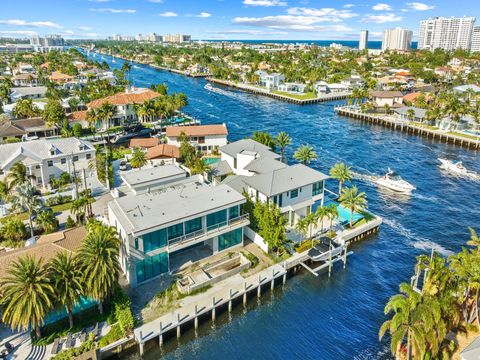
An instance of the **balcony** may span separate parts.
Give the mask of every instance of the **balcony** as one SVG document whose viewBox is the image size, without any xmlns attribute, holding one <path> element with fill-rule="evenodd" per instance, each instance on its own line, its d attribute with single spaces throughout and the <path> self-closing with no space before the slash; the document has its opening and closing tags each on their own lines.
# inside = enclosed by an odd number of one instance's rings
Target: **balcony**
<svg viewBox="0 0 480 360">
<path fill-rule="evenodd" d="M 185 246 L 192 245 L 200 239 L 203 238 L 207 239 L 218 234 L 220 234 L 241 224 L 244 226 L 249 224 L 249 214 L 243 214 L 237 217 L 202 229 L 194 232 L 171 239 L 168 242 L 168 247 L 170 251 L 180 248 Z"/>
</svg>

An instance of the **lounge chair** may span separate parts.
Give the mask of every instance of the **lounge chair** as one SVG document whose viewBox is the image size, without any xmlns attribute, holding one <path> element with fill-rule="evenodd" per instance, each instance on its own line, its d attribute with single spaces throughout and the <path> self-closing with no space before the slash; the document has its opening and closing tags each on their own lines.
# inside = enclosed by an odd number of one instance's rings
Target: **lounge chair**
<svg viewBox="0 0 480 360">
<path fill-rule="evenodd" d="M 68 349 L 72 347 L 72 337 L 71 333 L 68 333 L 67 338 L 65 344 L 65 348 Z"/>
<path fill-rule="evenodd" d="M 58 352 L 59 348 L 60 338 L 56 338 L 53 343 L 52 349 L 51 351 L 51 355 L 56 355 Z"/>
</svg>

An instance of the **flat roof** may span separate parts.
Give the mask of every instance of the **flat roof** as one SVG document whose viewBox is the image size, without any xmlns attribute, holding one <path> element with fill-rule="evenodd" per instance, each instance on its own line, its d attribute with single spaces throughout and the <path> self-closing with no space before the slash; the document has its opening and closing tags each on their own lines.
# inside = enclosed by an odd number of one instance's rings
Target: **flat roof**
<svg viewBox="0 0 480 360">
<path fill-rule="evenodd" d="M 134 170 L 127 172 L 122 175 L 123 180 L 130 186 L 137 186 L 142 184 L 151 182 L 157 180 L 164 180 L 171 177 L 181 175 L 183 174 L 186 175 L 186 172 L 182 169 L 176 166 L 172 165 L 165 165 L 163 166 L 154 167 L 141 170 Z"/>
<path fill-rule="evenodd" d="M 193 181 L 189 183 L 178 184 L 139 195 L 131 195 L 115 199 L 109 203 L 109 207 L 115 214 L 126 231 L 138 233 L 159 227 L 177 223 L 194 216 L 214 212 L 218 209 L 223 208 L 227 206 L 245 202 L 245 198 L 240 194 L 227 185 L 219 185 L 214 187 L 198 181 Z"/>
</svg>

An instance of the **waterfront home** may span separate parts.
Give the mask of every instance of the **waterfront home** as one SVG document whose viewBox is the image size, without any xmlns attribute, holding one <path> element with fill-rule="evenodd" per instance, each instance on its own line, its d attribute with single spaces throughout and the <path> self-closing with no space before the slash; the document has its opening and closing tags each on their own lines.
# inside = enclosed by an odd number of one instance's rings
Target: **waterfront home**
<svg viewBox="0 0 480 360">
<path fill-rule="evenodd" d="M 453 88 L 453 92 L 457 95 L 461 95 L 462 96 L 466 94 L 469 100 L 474 103 L 477 101 L 476 98 L 480 92 L 480 86 L 468 84 L 466 85 L 457 86 Z"/>
<path fill-rule="evenodd" d="M 349 91 L 349 86 L 338 83 L 330 83 L 330 84 L 324 81 L 320 81 L 315 83 L 314 88 L 317 94 L 323 94 L 334 93 L 345 92 Z"/>
<path fill-rule="evenodd" d="M 373 102 L 376 107 L 383 107 L 387 106 L 392 107 L 399 107 L 403 106 L 402 104 L 403 100 L 403 96 L 402 92 L 398 91 L 370 91 L 370 97 L 372 98 Z"/>
<path fill-rule="evenodd" d="M 21 160 L 27 168 L 27 174 L 34 176 L 31 182 L 43 190 L 47 190 L 51 179 L 59 177 L 62 173 L 66 172 L 73 176 L 74 166 L 77 174 L 84 169 L 89 176 L 94 176 L 93 172 L 89 168 L 89 161 L 95 157 L 95 148 L 91 143 L 71 137 L 73 138 L 42 139 L 30 141 L 0 145 L 0 180 L 3 180 L 12 166 Z"/>
<path fill-rule="evenodd" d="M 277 73 L 272 73 L 270 74 L 265 71 L 261 70 L 257 70 L 255 73 L 259 78 L 258 82 L 260 86 L 263 86 L 270 90 L 272 90 L 277 89 L 280 84 L 285 80 L 285 76 L 283 74 Z"/>
<path fill-rule="evenodd" d="M 296 94 L 301 94 L 305 93 L 306 85 L 301 83 L 295 83 L 287 82 L 279 85 L 278 86 L 278 90 L 282 92 L 284 92 Z"/>
<path fill-rule="evenodd" d="M 50 75 L 48 77 L 49 80 L 54 83 L 62 85 L 73 80 L 74 78 L 73 76 L 59 72 L 55 71 Z"/>
<path fill-rule="evenodd" d="M 40 236 L 35 244 L 21 248 L 8 251 L 4 251 L 0 252 L 0 281 L 4 279 L 7 275 L 7 270 L 12 263 L 23 257 L 32 256 L 38 260 L 41 258 L 44 262 L 44 263 L 55 257 L 58 253 L 65 252 L 69 254 L 75 253 L 80 247 L 87 233 L 85 227 L 83 226 Z"/>
<path fill-rule="evenodd" d="M 185 264 L 224 251 L 230 251 L 236 247 L 243 245 L 244 227 L 249 225 L 248 215 L 242 215 L 240 207 L 247 201 L 242 195 L 227 185 L 212 186 L 202 181 L 202 176 L 184 177 L 180 171 L 175 171 L 169 165 L 155 168 L 155 175 L 151 175 L 151 169 L 136 171 L 134 176 L 137 183 L 149 182 L 150 190 L 137 194 L 127 192 L 108 203 L 108 223 L 116 228 L 122 243 L 120 250 L 120 264 L 127 281 L 132 287 L 159 276 L 164 273 L 175 271 Z M 165 179 L 178 176 L 178 180 L 169 181 L 165 183 Z M 160 183 L 155 185 L 155 176 Z M 164 171 L 165 175 L 160 174 Z"/>
<path fill-rule="evenodd" d="M 424 109 L 410 106 L 406 106 L 406 107 L 397 108 L 393 110 L 394 114 L 401 120 L 406 121 L 425 122 L 426 118 L 426 110 Z"/>
<path fill-rule="evenodd" d="M 180 152 L 179 147 L 174 145 L 164 144 L 158 144 L 157 146 L 151 147 L 147 149 L 146 156 L 147 160 L 149 160 L 151 164 L 155 165 L 170 164 L 176 164 L 180 157 Z"/>
<path fill-rule="evenodd" d="M 219 124 L 215 125 L 204 125 L 180 126 L 166 126 L 166 134 L 167 144 L 180 147 L 181 143 L 181 137 L 185 135 L 188 139 L 188 142 L 198 150 L 204 153 L 209 153 L 217 151 L 222 146 L 226 145 L 228 132 L 226 124 Z"/>
<path fill-rule="evenodd" d="M 35 118 L 22 119 L 12 120 L 7 120 L 0 124 L 0 141 L 4 142 L 3 141 L 7 138 L 12 138 L 25 139 L 35 137 L 48 137 L 58 135 L 59 129 L 54 125 L 49 127 L 41 117 L 37 117 Z"/>
<path fill-rule="evenodd" d="M 135 195 L 139 195 L 143 193 L 153 191 L 166 186 L 170 183 L 174 183 L 187 178 L 187 172 L 181 168 L 174 165 L 164 165 L 155 167 L 147 168 L 140 170 L 133 169 L 130 171 L 124 172 L 121 176 L 123 183 L 128 189 L 127 191 L 123 190 L 121 186 L 118 191 L 126 193 L 130 192 Z"/>
<path fill-rule="evenodd" d="M 247 192 L 252 199 L 264 202 L 272 202 L 278 206 L 281 212 L 287 219 L 289 228 L 294 228 L 297 222 L 319 206 L 323 204 L 325 185 L 325 181 L 330 177 L 302 164 L 288 165 L 278 160 L 280 156 L 272 151 L 266 146 L 249 139 L 245 139 L 227 145 L 219 149 L 223 160 L 228 164 L 235 175 L 226 177 L 221 184 L 228 184 L 240 193 Z"/>
<path fill-rule="evenodd" d="M 133 149 L 135 148 L 139 148 L 143 150 L 146 150 L 153 147 L 157 146 L 159 143 L 159 138 L 154 137 L 152 138 L 134 138 L 129 141 L 129 148 Z"/>
<path fill-rule="evenodd" d="M 27 73 L 23 73 L 13 76 L 12 79 L 11 79 L 14 85 L 15 86 L 20 87 L 33 86 L 37 86 L 38 84 L 38 76 L 35 74 Z"/>
<path fill-rule="evenodd" d="M 430 103 L 433 99 L 432 95 L 428 93 L 420 92 L 413 92 L 403 96 L 403 101 L 406 105 L 410 105 L 414 103 L 419 97 L 424 96 L 425 100 L 426 103 Z"/>
<path fill-rule="evenodd" d="M 29 86 L 25 87 L 18 87 L 12 88 L 11 92 L 9 96 L 11 101 L 14 102 L 18 101 L 20 99 L 34 99 L 43 98 L 46 96 L 47 88 L 44 86 Z"/>
<path fill-rule="evenodd" d="M 106 97 L 95 100 L 87 104 L 88 110 L 101 107 L 104 103 L 108 103 L 116 107 L 116 113 L 110 120 L 98 120 L 95 125 L 97 129 L 105 130 L 112 126 L 119 126 L 123 125 L 127 122 L 133 122 L 139 120 L 135 108 L 135 104 L 141 104 L 148 100 L 152 100 L 160 96 L 160 94 L 147 88 L 141 88 L 127 87 L 125 91 Z M 74 115 L 75 119 L 78 116 Z"/>
<path fill-rule="evenodd" d="M 351 77 L 343 79 L 340 82 L 340 84 L 345 86 L 350 90 L 354 89 L 355 88 L 361 87 L 364 85 L 364 81 L 360 76 L 356 75 L 352 75 Z"/>
</svg>

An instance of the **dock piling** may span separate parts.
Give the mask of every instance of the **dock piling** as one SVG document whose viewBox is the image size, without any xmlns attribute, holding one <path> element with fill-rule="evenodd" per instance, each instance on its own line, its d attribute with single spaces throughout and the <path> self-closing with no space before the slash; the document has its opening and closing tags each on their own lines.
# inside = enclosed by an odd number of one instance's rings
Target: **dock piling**
<svg viewBox="0 0 480 360">
<path fill-rule="evenodd" d="M 143 356 L 144 352 L 144 348 L 143 335 L 141 330 L 139 333 L 139 345 L 140 355 Z"/>
<path fill-rule="evenodd" d="M 195 311 L 194 326 L 195 330 L 199 329 L 198 328 L 198 307 L 199 306 L 195 305 Z"/>
<path fill-rule="evenodd" d="M 244 282 L 244 287 L 243 302 L 244 307 L 246 306 L 247 302 L 247 284 L 248 283 Z"/>
<path fill-rule="evenodd" d="M 260 298 L 261 294 L 261 284 L 262 278 L 261 280 L 261 275 L 259 275 L 259 279 L 258 282 L 259 280 L 257 291 L 257 297 Z"/>
<path fill-rule="evenodd" d="M 163 344 L 163 335 L 162 331 L 163 329 L 162 322 L 160 322 L 159 327 L 159 346 L 161 347 Z"/>
<path fill-rule="evenodd" d="M 229 291 L 229 295 L 228 310 L 230 314 L 232 311 L 232 290 L 230 287 Z"/>
<path fill-rule="evenodd" d="M 274 288 L 275 273 L 275 269 L 272 269 L 272 274 L 271 287 L 272 292 Z"/>
<path fill-rule="evenodd" d="M 181 333 L 181 329 L 180 324 L 181 318 L 180 313 L 177 313 L 177 339 L 180 339 Z"/>
<path fill-rule="evenodd" d="M 216 314 L 215 312 L 215 308 L 216 304 L 215 297 L 213 297 L 212 300 L 212 321 L 215 321 Z"/>
</svg>

